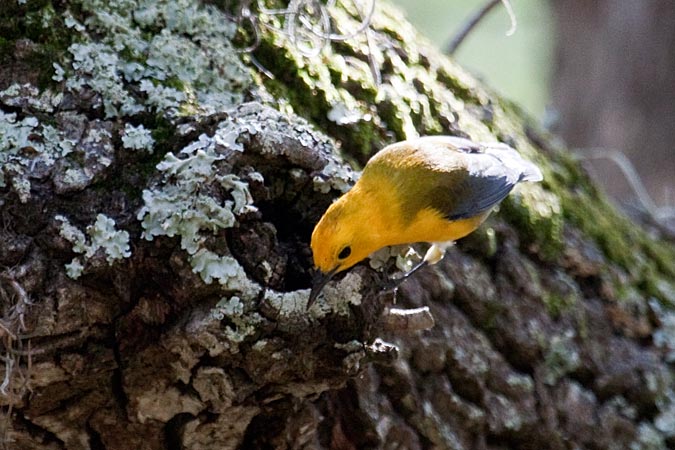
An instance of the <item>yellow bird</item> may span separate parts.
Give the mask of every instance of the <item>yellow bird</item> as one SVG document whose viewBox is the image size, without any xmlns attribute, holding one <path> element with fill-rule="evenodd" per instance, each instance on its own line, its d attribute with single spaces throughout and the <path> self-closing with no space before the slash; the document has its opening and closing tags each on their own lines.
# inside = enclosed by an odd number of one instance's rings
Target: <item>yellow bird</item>
<svg viewBox="0 0 675 450">
<path fill-rule="evenodd" d="M 396 143 L 388 146 L 370 158 L 354 187 L 330 206 L 316 226 L 311 236 L 311 245 L 316 273 L 307 306 L 309 308 L 328 281 L 337 273 L 351 267 L 376 251 L 386 246 L 420 242 L 433 243 L 420 264 L 397 280 L 401 281 L 426 264 L 434 264 L 441 260 L 448 246 L 475 230 L 488 216 L 492 208 L 505 198 L 519 181 L 542 181 L 541 171 L 532 163 L 524 159 L 512 148 L 505 144 L 497 143 L 478 144 L 466 139 L 448 136 L 430 136 Z"/>
</svg>

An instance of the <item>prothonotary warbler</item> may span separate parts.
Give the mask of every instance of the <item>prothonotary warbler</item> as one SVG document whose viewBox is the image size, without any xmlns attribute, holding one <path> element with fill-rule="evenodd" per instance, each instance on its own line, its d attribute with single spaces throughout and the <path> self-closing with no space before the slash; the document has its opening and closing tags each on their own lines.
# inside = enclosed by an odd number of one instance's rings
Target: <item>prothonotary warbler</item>
<svg viewBox="0 0 675 450">
<path fill-rule="evenodd" d="M 493 207 L 506 197 L 516 184 L 522 181 L 542 181 L 541 171 L 532 163 L 522 158 L 513 148 L 501 143 L 478 144 L 466 139 L 448 136 L 429 136 L 397 143 L 387 146 L 371 158 L 353 188 L 332 204 L 317 224 L 312 234 L 311 245 L 316 272 L 307 306 L 309 308 L 325 285 L 335 274 L 351 267 L 372 253 L 386 246 L 429 241 L 432 245 L 419 265 L 398 280 L 404 279 L 425 264 L 434 264 L 441 260 L 448 245 L 474 231 L 487 217 Z"/>
</svg>

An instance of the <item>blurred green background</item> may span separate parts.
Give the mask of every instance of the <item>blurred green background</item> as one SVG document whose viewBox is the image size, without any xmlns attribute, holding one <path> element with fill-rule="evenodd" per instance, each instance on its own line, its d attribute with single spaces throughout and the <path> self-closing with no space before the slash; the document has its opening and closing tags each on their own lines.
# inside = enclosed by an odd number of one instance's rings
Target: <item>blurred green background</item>
<svg viewBox="0 0 675 450">
<path fill-rule="evenodd" d="M 554 39 L 554 24 L 548 2 L 540 0 L 511 0 L 517 18 L 518 26 L 514 35 L 507 37 L 506 33 L 510 27 L 510 20 L 502 4 L 495 6 L 469 35 L 454 55 L 458 62 L 485 81 L 503 95 L 519 104 L 534 117 L 542 119 L 548 101 Z M 425 35 L 441 48 L 445 47 L 470 16 L 485 4 L 487 0 L 391 0 L 404 10 L 409 20 Z"/>
</svg>

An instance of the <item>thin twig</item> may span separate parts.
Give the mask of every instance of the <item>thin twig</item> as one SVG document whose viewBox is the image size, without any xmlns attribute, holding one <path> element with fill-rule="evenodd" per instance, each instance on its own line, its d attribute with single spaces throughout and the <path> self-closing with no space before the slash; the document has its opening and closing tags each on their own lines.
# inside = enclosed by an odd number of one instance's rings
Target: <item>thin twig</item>
<svg viewBox="0 0 675 450">
<path fill-rule="evenodd" d="M 450 55 L 454 54 L 458 47 L 475 27 L 497 4 L 502 3 L 506 10 L 511 22 L 511 26 L 505 35 L 510 36 L 515 32 L 517 25 L 516 17 L 510 2 L 509 0 L 490 0 L 480 9 L 474 13 L 474 15 L 469 18 L 447 46 L 445 52 Z"/>
<path fill-rule="evenodd" d="M 381 84 L 379 68 L 373 54 L 374 45 L 370 33 L 370 27 L 375 10 L 377 0 L 370 0 L 365 13 L 362 9 L 366 6 L 358 0 L 352 0 L 360 18 L 355 30 L 344 34 L 333 32 L 333 21 L 330 11 L 336 4 L 338 0 L 328 0 L 325 4 L 320 0 L 291 0 L 286 9 L 269 9 L 265 7 L 264 1 L 258 0 L 254 5 L 253 0 L 244 0 L 239 8 L 236 16 L 232 17 L 239 27 L 246 27 L 251 34 L 251 43 L 237 50 L 238 52 L 249 54 L 251 63 L 255 66 L 267 77 L 274 79 L 274 75 L 252 56 L 252 52 L 258 48 L 261 42 L 261 30 L 265 29 L 286 37 L 297 50 L 305 57 L 314 57 L 318 55 L 332 43 L 353 39 L 364 35 L 369 49 L 368 59 L 371 72 L 376 85 Z M 284 23 L 280 27 L 265 20 L 263 16 L 279 16 Z"/>
<path fill-rule="evenodd" d="M 669 205 L 662 207 L 657 206 L 651 197 L 643 183 L 640 176 L 629 159 L 621 152 L 617 150 L 601 148 L 588 148 L 576 151 L 572 154 L 578 159 L 586 160 L 597 159 L 605 159 L 611 161 L 619 168 L 635 195 L 639 203 L 655 222 L 662 224 L 667 220 L 675 217 L 675 207 Z"/>
</svg>

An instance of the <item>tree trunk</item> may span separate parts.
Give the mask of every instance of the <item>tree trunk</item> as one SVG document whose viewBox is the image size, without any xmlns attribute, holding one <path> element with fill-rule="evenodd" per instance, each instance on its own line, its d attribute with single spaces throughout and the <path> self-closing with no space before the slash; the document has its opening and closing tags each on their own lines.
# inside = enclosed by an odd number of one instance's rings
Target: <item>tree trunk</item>
<svg viewBox="0 0 675 450">
<path fill-rule="evenodd" d="M 675 54 L 675 5 L 669 0 L 655 0 L 647 2 L 628 2 L 617 0 L 602 0 L 591 2 L 580 0 L 556 0 L 552 2 L 557 26 L 556 68 L 553 83 L 553 100 L 560 119 L 558 126 L 560 134 L 570 145 L 587 151 L 600 149 L 624 152 L 638 172 L 642 181 L 657 205 L 673 206 L 675 162 L 672 147 L 675 137 Z M 636 197 L 628 183 L 610 160 L 592 160 L 593 165 L 598 171 L 600 180 L 614 197 L 625 202 Z"/>
<path fill-rule="evenodd" d="M 654 449 L 675 445 L 675 411 L 673 383 L 675 251 L 620 217 L 554 140 L 529 124 L 513 105 L 507 104 L 426 43 L 387 3 L 379 2 L 369 30 L 349 40 L 334 40 L 319 56 L 307 57 L 308 29 L 282 34 L 280 20 L 299 16 L 255 12 L 239 21 L 243 31 L 236 35 L 231 15 L 213 5 L 187 1 L 111 2 L 94 0 L 20 3 L 0 0 L 0 128 L 1 296 L 3 443 L 7 449 L 90 449 L 373 448 L 524 449 L 621 448 Z M 305 309 L 311 277 L 310 230 L 333 199 L 348 189 L 356 174 L 338 155 L 358 164 L 387 143 L 419 134 L 450 134 L 510 144 L 543 168 L 545 183 L 520 187 L 478 232 L 460 242 L 439 265 L 405 282 L 396 294 L 379 292 L 378 284 L 396 270 L 394 258 L 381 258 L 382 272 L 364 262 L 328 286 L 313 308 Z M 348 2 L 330 10 L 334 33 L 353 34 L 363 14 Z M 255 29 L 261 41 L 250 53 L 238 54 L 230 43 L 233 38 L 242 47 L 255 40 Z"/>
</svg>

